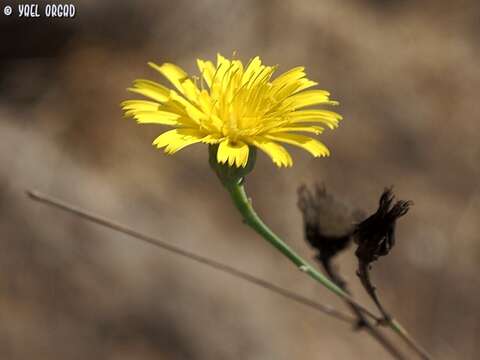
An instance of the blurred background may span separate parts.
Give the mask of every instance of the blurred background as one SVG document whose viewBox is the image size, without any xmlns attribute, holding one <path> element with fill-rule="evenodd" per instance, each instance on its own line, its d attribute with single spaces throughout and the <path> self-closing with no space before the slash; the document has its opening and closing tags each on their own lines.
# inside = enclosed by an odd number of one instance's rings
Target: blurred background
<svg viewBox="0 0 480 360">
<path fill-rule="evenodd" d="M 292 149 L 295 163 L 293 169 L 278 169 L 262 154 L 247 186 L 258 212 L 272 228 L 307 259 L 314 255 L 303 239 L 302 219 L 296 205 L 298 185 L 324 181 L 328 190 L 350 206 L 372 213 L 385 186 L 394 185 L 398 198 L 414 200 L 414 208 L 398 222 L 396 248 L 374 265 L 373 276 L 385 305 L 437 359 L 480 359 L 480 222 L 479 160 L 480 4 L 476 1 L 344 0 L 288 0 L 104 1 L 78 0 L 75 19 L 26 19 L 0 14 L 0 356 L 5 359 L 388 359 L 388 354 L 365 333 L 354 332 L 350 326 L 244 282 L 27 199 L 24 190 L 34 188 L 96 212 L 175 245 L 227 263 L 319 301 L 347 310 L 338 299 L 294 269 L 292 265 L 243 224 L 208 165 L 206 146 L 192 146 L 170 158 L 150 145 L 160 130 L 155 126 L 139 126 L 123 116 L 118 103 L 133 96 L 125 91 L 136 77 L 160 79 L 145 63 L 173 61 L 193 73 L 195 58 L 214 59 L 218 51 L 229 57 L 235 49 L 243 61 L 259 54 L 267 64 L 280 64 L 280 72 L 302 64 L 310 76 L 342 103 L 339 111 L 345 118 L 339 129 L 322 135 L 333 154 L 328 159 L 314 159 L 304 152 Z M 356 260 L 351 248 L 336 261 L 358 299 L 372 307 L 355 277 Z"/>
</svg>

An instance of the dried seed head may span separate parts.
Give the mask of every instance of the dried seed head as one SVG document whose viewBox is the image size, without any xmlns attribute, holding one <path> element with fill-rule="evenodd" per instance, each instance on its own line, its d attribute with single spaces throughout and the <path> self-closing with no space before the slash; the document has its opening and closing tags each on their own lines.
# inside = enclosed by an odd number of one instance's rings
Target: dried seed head
<svg viewBox="0 0 480 360">
<path fill-rule="evenodd" d="M 325 260 L 331 258 L 348 246 L 354 229 L 355 215 L 346 205 L 336 199 L 326 191 L 324 184 L 315 186 L 314 192 L 310 191 L 305 185 L 301 186 L 298 190 L 298 206 L 303 215 L 305 233 L 305 237 L 308 243 L 319 252 L 317 258 Z"/>
<path fill-rule="evenodd" d="M 379 206 L 376 212 L 364 220 L 355 227 L 354 235 L 354 239 L 358 246 L 356 254 L 360 261 L 366 264 L 376 261 L 378 257 L 387 255 L 395 244 L 395 230 L 396 220 L 406 214 L 413 203 L 410 201 L 405 201 L 401 200 L 394 203 L 395 197 L 391 188 L 386 188 L 380 197 Z"/>
</svg>

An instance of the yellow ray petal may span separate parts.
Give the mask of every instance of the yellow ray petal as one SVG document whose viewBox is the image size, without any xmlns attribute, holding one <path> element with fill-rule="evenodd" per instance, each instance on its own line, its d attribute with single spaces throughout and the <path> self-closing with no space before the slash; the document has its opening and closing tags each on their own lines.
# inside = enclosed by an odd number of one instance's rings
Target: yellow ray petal
<svg viewBox="0 0 480 360">
<path fill-rule="evenodd" d="M 174 113 L 163 111 L 137 111 L 133 116 L 137 122 L 137 123 L 142 124 L 152 124 L 171 125 L 171 126 L 175 125 L 179 125 L 179 121 L 180 115 Z"/>
<path fill-rule="evenodd" d="M 297 92 L 297 90 L 301 85 L 300 83 L 296 82 L 292 82 L 290 83 L 286 83 L 284 84 L 280 87 L 271 89 L 272 95 L 276 101 L 281 101 Z"/>
<path fill-rule="evenodd" d="M 274 80 L 272 82 L 272 87 L 271 91 L 273 95 L 278 101 L 284 99 L 289 96 L 319 84 L 306 78 L 305 77 L 304 67 L 298 67 L 290 70 L 282 74 Z"/>
<path fill-rule="evenodd" d="M 276 165 L 279 167 L 285 166 L 286 167 L 290 167 L 293 165 L 293 161 L 290 155 L 286 149 L 282 146 L 272 141 L 262 137 L 254 137 L 253 144 L 268 155 L 274 163 Z"/>
<path fill-rule="evenodd" d="M 164 102 L 167 101 L 169 97 L 170 89 L 156 82 L 144 79 L 138 79 L 134 81 L 134 88 L 139 89 L 143 89 L 150 90 L 159 94 L 159 96 L 163 98 L 160 102 Z"/>
<path fill-rule="evenodd" d="M 224 140 L 220 142 L 217 153 L 217 161 L 223 164 L 227 162 L 229 166 L 244 167 L 246 166 L 248 161 L 249 149 L 247 144 L 243 142 L 239 141 L 234 142 L 228 139 L 224 139 Z"/>
<path fill-rule="evenodd" d="M 287 98 L 284 102 L 290 106 L 296 109 L 309 106 L 320 104 L 329 104 L 333 105 L 338 103 L 329 99 L 329 92 L 324 90 L 310 90 L 308 91 L 301 92 Z"/>
<path fill-rule="evenodd" d="M 318 85 L 318 83 L 314 81 L 304 78 L 299 80 L 298 79 L 299 86 L 295 91 L 294 93 L 299 93 L 297 92 L 303 91 L 311 87 Z"/>
<path fill-rule="evenodd" d="M 223 135 L 217 134 L 210 134 L 203 138 L 201 141 L 203 143 L 211 145 L 220 143 L 224 138 Z"/>
<path fill-rule="evenodd" d="M 180 95 L 172 91 L 171 95 L 171 99 L 183 107 L 185 111 L 188 115 L 195 123 L 199 124 L 206 121 L 208 119 L 207 115 L 203 112 L 196 106 L 186 99 Z"/>
<path fill-rule="evenodd" d="M 153 68 L 162 74 L 166 78 L 182 93 L 184 93 L 184 90 L 181 84 L 184 79 L 188 78 L 188 75 L 183 69 L 176 65 L 171 63 L 165 63 L 160 66 L 152 62 L 147 63 Z"/>
<path fill-rule="evenodd" d="M 181 82 L 181 84 L 184 91 L 184 94 L 187 99 L 193 103 L 198 104 L 199 100 L 200 90 L 197 86 L 192 80 L 188 79 L 187 79 Z"/>
<path fill-rule="evenodd" d="M 283 127 L 280 127 L 274 128 L 268 131 L 268 134 L 283 133 L 292 132 L 290 131 L 297 132 L 302 132 L 313 133 L 317 135 L 322 133 L 324 129 L 322 127 L 313 125 L 303 124 L 293 124 L 291 125 L 287 125 Z"/>
<path fill-rule="evenodd" d="M 228 68 L 231 62 L 231 61 L 223 56 L 219 53 L 217 53 L 217 68 L 221 66 L 219 65 L 225 64 L 226 66 L 226 68 Z"/>
<path fill-rule="evenodd" d="M 215 67 L 211 61 L 206 61 L 199 59 L 197 59 L 197 66 L 203 78 L 208 86 L 210 88 L 212 84 L 212 80 L 215 72 Z"/>
<path fill-rule="evenodd" d="M 220 54 L 218 52 L 217 57 L 217 65 L 215 73 L 212 82 L 217 84 L 222 85 L 226 73 L 230 70 L 231 62 L 231 61 L 227 59 Z"/>
<path fill-rule="evenodd" d="M 301 111 L 296 111 L 289 114 L 290 123 L 318 122 L 323 123 L 332 129 L 338 127 L 339 121 L 343 119 L 342 116 L 334 112 L 326 110 L 299 110 Z"/>
<path fill-rule="evenodd" d="M 261 62 L 260 58 L 257 56 L 252 59 L 251 59 L 246 68 L 243 74 L 242 81 L 242 85 L 243 85 L 251 81 L 254 76 L 261 70 Z"/>
<path fill-rule="evenodd" d="M 264 136 L 272 140 L 286 143 L 292 145 L 300 147 L 306 150 L 316 157 L 325 156 L 329 156 L 330 152 L 326 146 L 320 142 L 314 139 L 307 136 L 300 135 L 294 134 L 280 133 L 269 135 Z"/>
<path fill-rule="evenodd" d="M 124 109 L 126 115 L 128 116 L 127 112 L 136 113 L 134 112 L 141 111 L 154 111 L 159 109 L 160 108 L 160 104 L 152 101 L 142 100 L 129 100 L 121 102 L 121 105 L 123 111 Z"/>
<path fill-rule="evenodd" d="M 295 67 L 281 74 L 275 79 L 272 82 L 272 86 L 274 89 L 279 88 L 289 83 L 294 83 L 305 76 L 304 67 Z"/>
<path fill-rule="evenodd" d="M 203 133 L 196 129 L 188 128 L 181 128 L 167 131 L 159 136 L 153 141 L 153 145 L 159 148 L 165 147 L 165 153 L 172 154 L 184 148 L 185 147 L 202 141 L 205 136 Z"/>
<path fill-rule="evenodd" d="M 144 96 L 162 103 L 166 101 L 164 95 L 163 95 L 156 91 L 149 89 L 144 88 L 140 89 L 136 88 L 128 88 L 127 90 L 131 92 L 139 94 Z"/>
</svg>

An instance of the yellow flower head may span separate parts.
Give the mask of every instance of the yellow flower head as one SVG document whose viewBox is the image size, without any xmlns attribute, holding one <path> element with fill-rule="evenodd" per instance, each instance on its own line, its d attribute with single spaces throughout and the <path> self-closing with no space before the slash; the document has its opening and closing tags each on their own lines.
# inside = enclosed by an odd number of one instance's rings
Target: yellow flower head
<svg viewBox="0 0 480 360">
<path fill-rule="evenodd" d="M 250 147 L 256 147 L 265 152 L 277 166 L 292 166 L 292 157 L 280 143 L 284 143 L 301 147 L 316 157 L 330 155 L 325 145 L 309 136 L 297 133 L 320 134 L 325 127 L 336 128 L 342 116 L 329 110 L 310 108 L 319 105 L 337 105 L 338 103 L 329 99 L 329 92 L 322 90 L 306 90 L 318 84 L 307 79 L 303 67 L 296 67 L 271 80 L 276 67 L 263 65 L 259 57 L 253 58 L 245 67 L 240 60 L 229 60 L 218 54 L 216 65 L 209 61 L 197 60 L 200 77 L 189 77 L 186 72 L 174 64 L 166 63 L 160 66 L 153 63 L 148 64 L 160 73 L 174 86 L 176 91 L 153 81 L 141 79 L 135 80 L 130 91 L 145 96 L 151 100 L 129 100 L 121 103 L 126 116 L 134 117 L 140 124 L 151 123 L 169 126 L 175 128 L 163 133 L 154 140 L 153 144 L 159 148 L 164 148 L 166 153 L 172 154 L 194 143 L 218 144 L 217 162 L 231 166 L 245 167 L 247 163 Z"/>
</svg>

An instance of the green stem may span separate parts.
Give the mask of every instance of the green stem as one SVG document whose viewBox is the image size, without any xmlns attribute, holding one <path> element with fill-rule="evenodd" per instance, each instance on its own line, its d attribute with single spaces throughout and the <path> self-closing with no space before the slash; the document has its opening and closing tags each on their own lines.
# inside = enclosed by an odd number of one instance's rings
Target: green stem
<svg viewBox="0 0 480 360">
<path fill-rule="evenodd" d="M 246 224 L 252 228 L 296 265 L 299 270 L 306 273 L 312 278 L 323 285 L 331 291 L 344 299 L 355 303 L 364 312 L 374 318 L 378 318 L 368 310 L 359 304 L 348 294 L 312 266 L 292 249 L 279 237 L 268 228 L 254 210 L 244 188 L 243 184 L 235 182 L 229 182 L 224 184 L 229 192 L 235 205 L 242 215 Z"/>
</svg>

